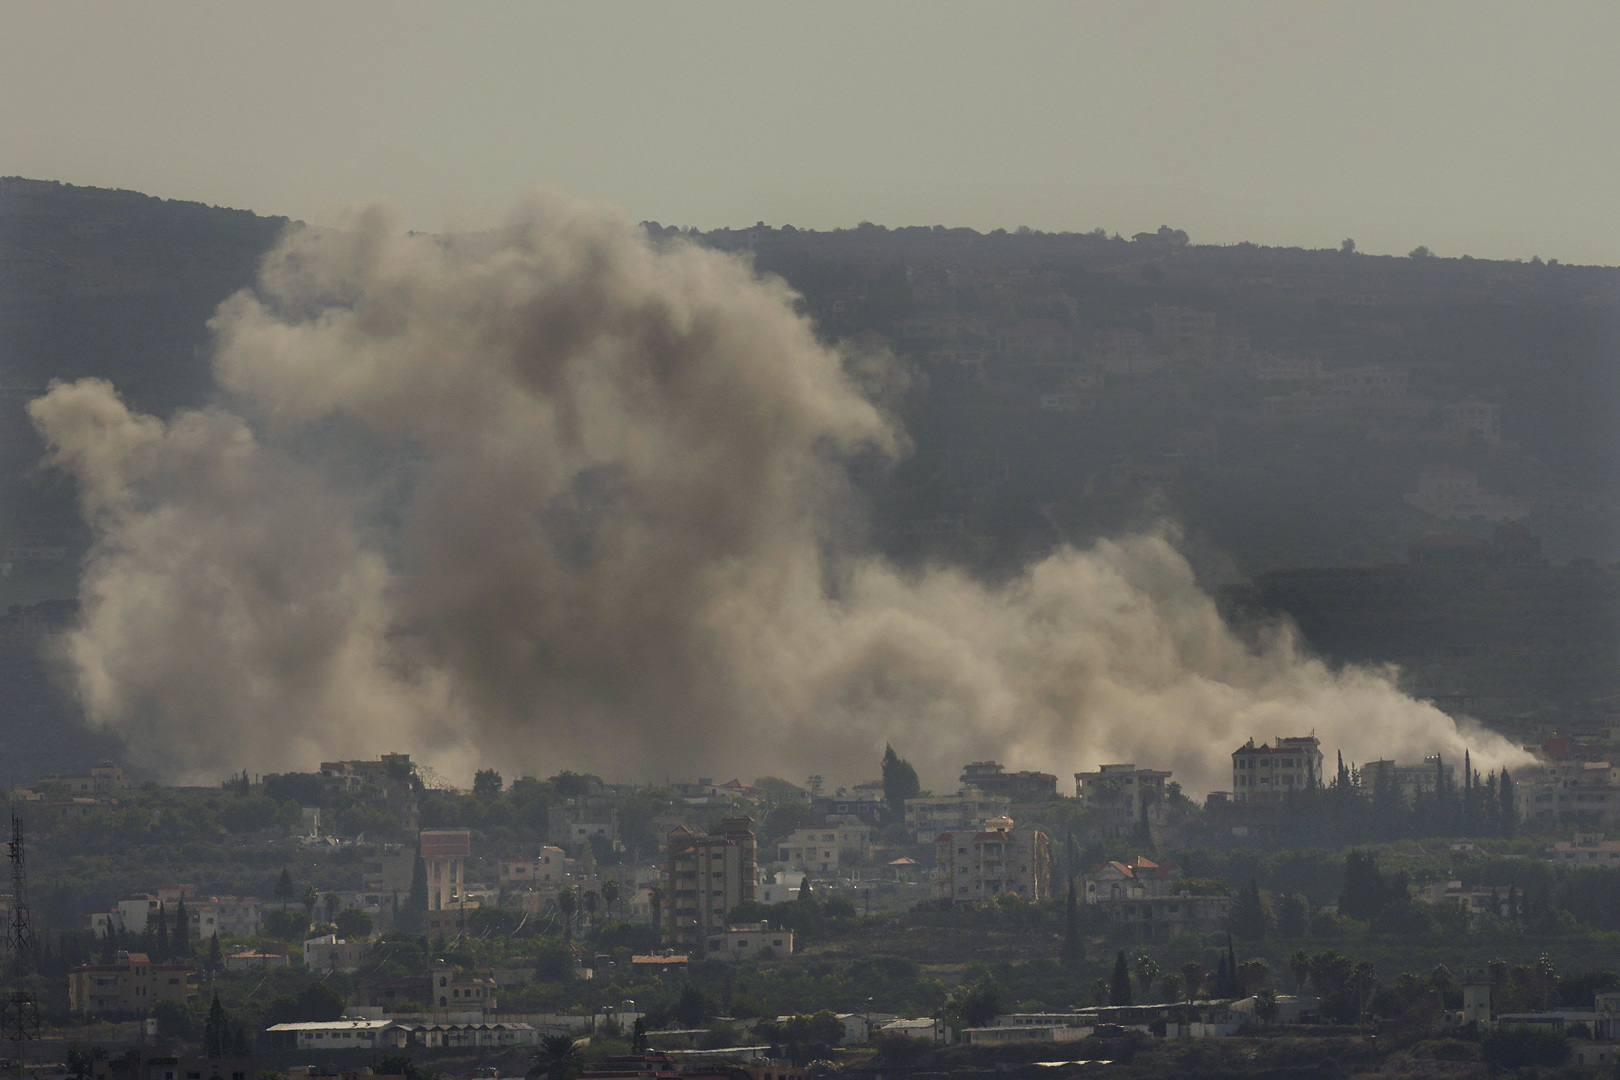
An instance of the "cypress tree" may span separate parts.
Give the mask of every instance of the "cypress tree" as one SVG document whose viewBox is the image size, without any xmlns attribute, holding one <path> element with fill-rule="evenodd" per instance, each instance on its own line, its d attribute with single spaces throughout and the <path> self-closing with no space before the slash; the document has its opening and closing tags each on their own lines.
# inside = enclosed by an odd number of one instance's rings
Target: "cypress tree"
<svg viewBox="0 0 1620 1080">
<path fill-rule="evenodd" d="M 1132 991 L 1130 975 L 1124 951 L 1122 949 L 1118 951 L 1109 987 L 1108 999 L 1111 1006 L 1128 1006 L 1132 1004 Z"/>
<path fill-rule="evenodd" d="M 170 944 L 168 926 L 168 917 L 164 903 L 160 901 L 157 918 L 155 946 L 156 960 L 167 960 L 170 955 Z"/>
<path fill-rule="evenodd" d="M 1518 818 L 1514 788 L 1514 783 L 1508 771 L 1504 768 L 1501 773 L 1498 790 L 1500 814 L 1500 835 L 1508 839 L 1515 835 Z"/>
<path fill-rule="evenodd" d="M 1065 920 L 1065 933 L 1061 957 L 1063 963 L 1067 966 L 1075 966 L 1085 960 L 1085 947 L 1080 935 L 1077 898 L 1074 878 L 1071 876 L 1068 883 Z"/>
<path fill-rule="evenodd" d="M 226 1057 L 229 1046 L 229 1021 L 216 990 L 205 1023 L 203 1057 L 216 1059 Z"/>
<path fill-rule="evenodd" d="M 172 936 L 173 949 L 174 955 L 182 959 L 189 958 L 191 954 L 189 913 L 187 912 L 183 897 L 178 900 L 175 915 L 175 924 Z"/>
</svg>

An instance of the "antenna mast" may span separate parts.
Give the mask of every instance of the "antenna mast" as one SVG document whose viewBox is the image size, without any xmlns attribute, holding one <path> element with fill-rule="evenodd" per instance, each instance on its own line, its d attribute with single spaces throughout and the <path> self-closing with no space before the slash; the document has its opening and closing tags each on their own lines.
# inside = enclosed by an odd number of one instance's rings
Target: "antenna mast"
<svg viewBox="0 0 1620 1080">
<path fill-rule="evenodd" d="M 14 811 L 11 816 L 12 834 L 8 846 L 12 872 L 12 908 L 7 927 L 7 944 L 10 954 L 14 986 L 7 998 L 3 1027 L 4 1037 L 17 1045 L 15 1057 L 20 1061 L 23 1042 L 39 1037 L 39 1025 L 37 1005 L 27 986 L 34 969 L 35 941 L 27 900 L 24 834 L 22 819 Z"/>
</svg>

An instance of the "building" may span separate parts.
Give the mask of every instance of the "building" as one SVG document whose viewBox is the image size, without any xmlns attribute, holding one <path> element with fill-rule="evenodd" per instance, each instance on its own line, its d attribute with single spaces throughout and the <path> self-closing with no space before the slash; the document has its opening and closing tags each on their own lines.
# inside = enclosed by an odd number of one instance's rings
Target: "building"
<svg viewBox="0 0 1620 1080">
<path fill-rule="evenodd" d="M 1012 893 L 1033 904 L 1045 900 L 1049 893 L 1050 840 L 1043 831 L 1028 829 L 1015 831 L 1012 819 L 1004 817 L 988 820 L 983 831 L 944 833 L 936 838 L 936 896 L 954 902 L 975 902 L 992 899 L 1004 893 Z"/>
<path fill-rule="evenodd" d="M 224 954 L 223 961 L 225 970 L 236 972 L 285 968 L 290 964 L 287 953 L 273 952 L 249 948 Z"/>
<path fill-rule="evenodd" d="M 91 767 L 89 774 L 51 774 L 40 777 L 35 784 L 35 789 L 43 794 L 63 794 L 75 797 L 109 797 L 126 790 L 131 786 L 121 767 L 115 764 L 105 762 Z"/>
<path fill-rule="evenodd" d="M 871 830 L 869 826 L 858 824 L 828 824 L 824 826 L 794 830 L 778 844 L 776 861 L 789 864 L 790 868 L 821 873 L 835 873 L 843 866 L 868 862 L 871 856 Z"/>
<path fill-rule="evenodd" d="M 756 898 L 757 863 L 756 844 L 751 817 L 723 819 L 710 834 L 701 833 L 687 826 L 680 826 L 668 834 L 666 870 L 664 887 L 668 906 L 666 921 L 670 943 L 701 949 L 710 936 L 726 929 L 728 913 L 739 903 Z"/>
<path fill-rule="evenodd" d="M 567 881 L 566 855 L 561 847 L 548 846 L 540 849 L 539 853 L 532 858 L 502 859 L 500 865 L 500 884 L 509 887 L 538 887 L 554 889 L 562 887 Z"/>
<path fill-rule="evenodd" d="M 725 930 L 709 934 L 705 943 L 705 959 L 738 962 L 754 959 L 785 959 L 793 954 L 793 932 L 788 929 L 771 928 L 767 923 L 736 924 Z"/>
<path fill-rule="evenodd" d="M 1145 807 L 1148 820 L 1155 823 L 1162 821 L 1166 806 L 1166 785 L 1172 774 L 1169 770 L 1140 769 L 1133 763 L 1103 764 L 1096 772 L 1075 772 L 1076 796 L 1082 809 L 1093 812 L 1116 826 L 1128 827 L 1142 820 Z"/>
<path fill-rule="evenodd" d="M 941 833 L 981 829 L 987 820 L 1010 816 L 1011 799 L 1003 795 L 989 795 L 976 789 L 965 789 L 952 796 L 932 796 L 907 799 L 905 806 L 906 827 L 916 835 L 917 843 L 932 844 Z"/>
<path fill-rule="evenodd" d="M 1449 431 L 1459 431 L 1473 435 L 1490 444 L 1500 444 L 1500 405 L 1469 401 L 1441 406 L 1442 429 Z"/>
<path fill-rule="evenodd" d="M 348 941 L 338 938 L 336 934 L 327 934 L 303 941 L 303 953 L 305 966 L 310 972 L 324 975 L 336 972 L 351 973 L 359 970 L 361 961 L 368 949 L 366 943 Z"/>
<path fill-rule="evenodd" d="M 1252 738 L 1242 747 L 1232 753 L 1233 778 L 1232 799 L 1234 803 L 1273 802 L 1288 794 L 1321 786 L 1323 758 L 1318 738 L 1313 736 L 1277 738 L 1275 746 L 1263 744 L 1257 747 Z"/>
<path fill-rule="evenodd" d="M 804 871 L 780 870 L 769 876 L 762 874 L 757 887 L 757 899 L 760 903 L 771 904 L 793 901 L 797 899 L 804 880 L 808 876 Z"/>
<path fill-rule="evenodd" d="M 548 839 L 551 844 L 573 849 L 592 841 L 607 842 L 617 851 L 620 843 L 619 828 L 615 796 L 610 792 L 598 790 L 568 799 L 564 805 L 548 809 Z"/>
<path fill-rule="evenodd" d="M 429 910 L 442 910 L 459 903 L 464 882 L 465 862 L 470 856 L 470 832 L 466 830 L 423 830 L 419 835 L 419 848 L 426 872 Z"/>
<path fill-rule="evenodd" d="M 136 1047 L 118 1057 L 94 1062 L 91 1073 L 93 1080 L 210 1080 L 252 1080 L 255 1075 L 253 1060 L 249 1058 L 195 1058 L 179 1056 L 160 1048 Z"/>
<path fill-rule="evenodd" d="M 1620 867 L 1620 840 L 1610 841 L 1601 833 L 1575 833 L 1572 841 L 1558 841 L 1546 849 L 1547 859 L 1555 864 L 1571 868 L 1601 866 Z"/>
<path fill-rule="evenodd" d="M 195 994 L 195 968 L 181 964 L 152 964 L 147 954 L 119 952 L 113 963 L 85 965 L 75 968 L 69 973 L 69 999 L 71 1012 L 88 1015 L 124 1014 L 147 1011 L 160 1000 L 185 1001 Z"/>
<path fill-rule="evenodd" d="M 458 975 L 449 964 L 441 961 L 436 963 L 432 972 L 430 992 L 438 1009 L 461 1012 L 472 1011 L 495 1011 L 497 1007 L 495 980 L 487 973 L 469 977 Z"/>
<path fill-rule="evenodd" d="M 1200 895 L 1196 896 L 1183 892 L 1175 896 L 1134 898 L 1129 897 L 1101 902 L 1099 908 L 1122 935 L 1144 941 L 1164 941 L 1181 932 L 1202 935 L 1225 930 L 1231 902 L 1228 896 Z"/>
<path fill-rule="evenodd" d="M 1416 492 L 1402 495 L 1405 502 L 1428 515 L 1443 520 L 1476 518 L 1492 522 L 1519 519 L 1526 515 L 1528 508 L 1514 499 L 1490 493 L 1480 488 L 1477 475 L 1467 470 L 1447 465 L 1425 467 L 1420 473 Z"/>
<path fill-rule="evenodd" d="M 1080 899 L 1085 903 L 1093 905 L 1111 900 L 1156 898 L 1169 896 L 1177 891 L 1176 883 L 1182 874 L 1173 862 L 1158 863 L 1141 856 L 1126 861 L 1112 861 L 1095 866 L 1082 875 Z"/>
<path fill-rule="evenodd" d="M 407 1027 L 394 1020 L 358 1020 L 342 1019 L 335 1021 L 276 1024 L 266 1029 L 270 1033 L 294 1037 L 298 1050 L 396 1049 L 408 1045 Z"/>
<path fill-rule="evenodd" d="M 884 811 L 883 794 L 880 783 L 876 789 L 862 785 L 852 790 L 840 789 L 832 796 L 812 795 L 811 809 L 815 814 L 827 817 L 850 818 L 866 824 L 875 826 L 881 823 Z"/>
<path fill-rule="evenodd" d="M 1428 755 L 1421 764 L 1400 764 L 1392 760 L 1381 760 L 1367 763 L 1359 769 L 1360 785 L 1365 792 L 1370 793 L 1375 790 L 1380 772 L 1385 772 L 1389 782 L 1398 789 L 1404 802 L 1410 806 L 1420 793 L 1431 795 L 1436 792 L 1440 776 L 1443 771 L 1447 787 L 1452 790 L 1457 790 L 1456 764 L 1444 763 L 1439 755 Z"/>
<path fill-rule="evenodd" d="M 1605 826 L 1620 821 L 1620 772 L 1607 761 L 1556 760 L 1514 770 L 1514 791 L 1519 817 L 1524 820 L 1572 822 L 1588 826 Z"/>
<path fill-rule="evenodd" d="M 975 789 L 989 795 L 1004 796 L 1015 802 L 1033 802 L 1056 798 L 1057 779 L 1055 775 L 1035 771 L 1005 772 L 1002 766 L 993 761 L 972 762 L 965 767 L 959 781 L 962 789 Z"/>
</svg>

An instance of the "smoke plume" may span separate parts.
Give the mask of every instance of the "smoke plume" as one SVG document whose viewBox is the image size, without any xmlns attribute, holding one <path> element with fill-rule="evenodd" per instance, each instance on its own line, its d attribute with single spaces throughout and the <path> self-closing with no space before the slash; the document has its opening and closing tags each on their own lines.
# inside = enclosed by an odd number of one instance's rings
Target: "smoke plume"
<svg viewBox="0 0 1620 1080">
<path fill-rule="evenodd" d="M 703 773 L 868 776 L 887 741 L 945 787 L 965 760 L 984 758 L 1061 773 L 1123 760 L 1172 768 L 1192 792 L 1227 786 L 1227 754 L 1245 739 L 1314 732 L 1353 761 L 1470 749 L 1485 768 L 1512 760 L 1513 748 L 1399 692 L 1386 672 L 1327 669 L 1276 627 L 1257 646 L 1230 631 L 1167 535 L 1143 535 L 1055 553 L 994 587 L 948 567 L 911 574 L 847 545 L 845 464 L 854 453 L 904 454 L 904 432 L 851 383 L 836 352 L 820 345 L 783 282 L 757 277 L 743 260 L 682 242 L 658 246 L 614 209 L 539 193 L 524 200 L 501 228 L 470 236 L 403 235 L 388 208 L 368 206 L 336 230 L 292 229 L 265 262 L 257 286 L 226 301 L 212 322 L 221 405 L 161 419 L 132 412 L 105 381 L 56 384 L 30 407 L 53 464 L 77 478 L 84 515 L 98 536 L 82 579 L 83 623 L 64 643 L 90 720 L 120 733 L 145 769 L 177 778 L 313 766 L 317 759 L 407 750 L 457 777 L 488 764 L 508 773 L 584 769 L 624 778 Z"/>
</svg>

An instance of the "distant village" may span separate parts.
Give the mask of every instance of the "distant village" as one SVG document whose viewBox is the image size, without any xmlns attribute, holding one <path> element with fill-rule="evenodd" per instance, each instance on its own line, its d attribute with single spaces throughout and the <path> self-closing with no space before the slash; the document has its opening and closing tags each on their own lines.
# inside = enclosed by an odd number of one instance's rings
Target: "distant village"
<svg viewBox="0 0 1620 1080">
<path fill-rule="evenodd" d="M 995 909 L 1068 903 L 1070 936 L 1079 920 L 1125 948 L 1229 935 L 1245 918 L 1242 888 L 1214 888 L 1169 858 L 1150 856 L 1199 831 L 1262 845 L 1313 806 L 1355 805 L 1371 820 L 1378 804 L 1456 816 L 1459 851 L 1524 828 L 1577 829 L 1572 839 L 1547 838 L 1541 859 L 1561 868 L 1620 867 L 1620 843 L 1600 833 L 1620 811 L 1620 769 L 1599 757 L 1596 744 L 1559 736 L 1536 748 L 1538 764 L 1482 781 L 1464 760 L 1329 765 L 1315 735 L 1247 742 L 1231 750 L 1232 786 L 1194 805 L 1167 770 L 1121 762 L 1074 774 L 1071 796 L 1049 772 L 1008 770 L 993 760 L 967 763 L 952 795 L 921 793 L 913 770 L 890 750 L 883 778 L 827 792 L 818 776 L 805 783 L 696 780 L 667 786 L 668 813 L 636 819 L 649 788 L 562 773 L 564 795 L 545 812 L 546 843 L 503 842 L 497 829 L 422 827 L 424 805 L 450 791 L 429 786 L 407 755 L 322 763 L 317 773 L 226 780 L 222 791 L 295 790 L 389 815 L 414 841 L 374 841 L 344 832 L 321 805 L 304 806 L 290 828 L 253 830 L 292 864 L 300 852 L 353 852 L 361 864 L 359 888 L 331 888 L 282 873 L 271 896 L 214 895 L 191 884 L 162 882 L 81 916 L 80 932 L 100 954 L 66 970 L 68 1010 L 83 1018 L 144 1015 L 160 1003 L 193 1001 L 218 974 L 289 971 L 355 977 L 338 1018 L 282 1022 L 265 1029 L 302 1049 L 528 1045 L 552 1030 L 579 1032 L 602 1017 L 502 1011 L 506 990 L 536 978 L 533 968 L 467 970 L 442 959 L 408 976 L 363 977 L 369 957 L 402 930 L 442 943 L 535 921 L 568 942 L 564 978 L 678 979 L 696 965 L 770 963 L 796 956 L 795 914 L 809 901 L 853 919 L 930 908 Z M 1063 1015 L 1000 1013 L 977 1025 L 869 1012 L 839 1014 L 841 1044 L 859 1044 L 886 1031 L 945 1043 L 1080 1039 L 1104 1027 L 1136 1028 L 1163 1036 L 1233 1034 L 1257 1024 L 1312 1021 L 1316 1007 L 1303 976 L 1291 996 L 1244 983 L 1234 953 L 1195 995 L 1188 969 L 1167 1001 L 1130 1004 L 1117 989 Z M 81 775 L 51 775 L 11 792 L 14 814 L 46 835 L 116 808 L 136 791 L 120 765 L 102 764 Z M 1400 888 L 1403 901 L 1507 918 L 1514 893 L 1452 880 Z M 645 949 L 613 960 L 584 946 L 593 929 L 613 920 L 644 928 Z M 1488 978 L 1478 975 L 1454 1023 L 1492 1023 Z M 1131 856 L 1087 861 L 1082 851 L 1101 837 Z M 470 795 L 498 795 L 506 785 L 486 769 Z M 622 1002 L 615 1024 L 645 1021 L 633 1002 Z M 694 1032 L 663 1039 L 665 1049 L 693 1050 Z M 634 970 L 623 976 L 605 969 L 621 960 Z M 1057 837 L 1043 822 L 1066 821 Z"/>
</svg>

